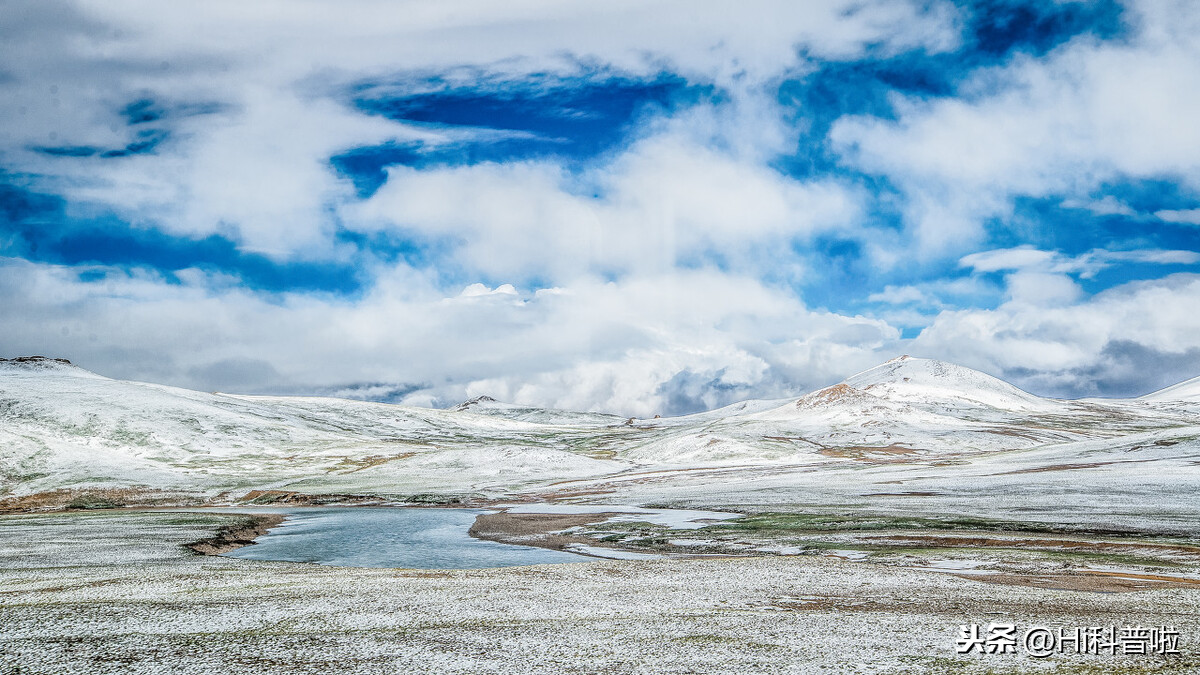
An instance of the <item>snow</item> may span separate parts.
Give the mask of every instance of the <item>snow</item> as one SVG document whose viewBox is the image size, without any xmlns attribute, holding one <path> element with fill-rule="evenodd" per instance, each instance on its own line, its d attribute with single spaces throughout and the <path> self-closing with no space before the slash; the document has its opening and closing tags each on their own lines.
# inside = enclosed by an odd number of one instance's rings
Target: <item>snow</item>
<svg viewBox="0 0 1200 675">
<path fill-rule="evenodd" d="M 984 406 L 1011 411 L 1042 411 L 1053 410 L 1058 402 L 1041 398 L 1023 391 L 999 379 L 971 369 L 941 361 L 902 356 L 846 379 L 843 383 L 884 399 L 945 409 L 966 406 Z"/>
<path fill-rule="evenodd" d="M 1136 502 L 1143 487 L 1181 496 L 1195 486 L 1200 445 L 1200 407 L 1184 400 L 1200 380 L 1192 380 L 1147 397 L 1131 400 L 1063 401 L 1038 398 L 985 374 L 936 360 L 901 358 L 861 373 L 843 382 L 796 399 L 745 402 L 699 415 L 632 422 L 610 415 L 547 410 L 477 399 L 449 411 L 329 398 L 212 394 L 151 384 L 107 379 L 55 360 L 0 361 L 0 494 L 22 495 L 65 488 L 138 487 L 212 495 L 270 489 L 406 498 L 418 494 L 496 497 L 580 492 L 583 500 L 644 504 L 694 504 L 860 501 L 874 494 L 919 493 L 904 500 L 906 506 L 937 504 L 978 511 L 1007 491 L 1028 492 L 1027 498 L 1037 503 L 1077 499 L 1079 508 L 1103 499 Z M 625 512 L 623 517 L 657 518 L 652 510 Z M 1170 502 L 1166 511 L 1188 511 Z M 690 527 L 679 519 L 663 525 Z M 1078 487 L 1084 471 L 1089 485 Z"/>
<path fill-rule="evenodd" d="M 1139 400 L 1148 401 L 1175 401 L 1200 402 L 1200 377 L 1196 377 L 1141 397 Z"/>
<path fill-rule="evenodd" d="M 203 393 L 159 385 L 106 379 L 70 365 L 3 363 L 0 374 L 0 485 L 20 494 L 70 487 L 123 485 L 194 490 L 208 494 L 232 489 L 277 488 L 301 481 L 320 491 L 402 491 L 508 489 L 536 481 L 612 473 L 623 468 L 621 463 L 572 452 L 541 425 L 480 415 L 329 398 L 252 396 Z"/>
<path fill-rule="evenodd" d="M 947 575 L 814 556 L 593 561 L 588 564 L 439 572 L 333 567 L 193 555 L 180 545 L 211 535 L 228 518 L 210 514 L 111 512 L 0 517 L 0 610 L 4 624 L 0 671 L 44 673 L 328 673 L 332 672 L 561 673 L 565 672 L 736 673 L 966 672 L 1030 670 L 1028 656 L 999 654 L 952 661 L 955 630 L 962 623 L 1010 619 L 1051 626 L 1103 625 L 1116 619 L 1177 627 L 1185 639 L 1200 633 L 1200 592 L 1186 589 L 1110 594 L 983 584 Z M 1051 659 L 1050 669 L 1103 671 L 1147 667 L 1144 655 L 1122 660 L 1084 655 Z"/>
<path fill-rule="evenodd" d="M 866 560 L 870 555 L 870 553 L 866 551 L 854 550 L 847 550 L 835 549 L 828 552 L 828 556 L 856 562 Z"/>
<path fill-rule="evenodd" d="M 1135 400 L 1060 401 L 1041 399 L 978 372 L 934 361 L 902 358 L 806 396 L 780 401 L 751 401 L 701 415 L 626 423 L 618 418 L 481 401 L 465 410 L 437 410 L 332 399 L 211 394 L 104 378 L 59 362 L 0 363 L 0 496 L 87 486 L 143 486 L 215 494 L 264 488 L 393 496 L 433 493 L 550 501 L 506 507 L 513 513 L 611 513 L 610 522 L 646 522 L 699 535 L 670 533 L 672 543 L 724 541 L 730 528 L 699 529 L 751 512 L 847 513 L 883 519 L 949 515 L 1194 538 L 1200 513 L 1200 408 L 1191 397 L 1196 380 Z M 63 671 L 85 670 L 101 657 L 131 672 L 215 672 L 235 662 L 250 668 L 325 672 L 331 663 L 378 663 L 380 672 L 428 668 L 431 643 L 447 672 L 513 671 L 534 664 L 541 672 L 629 670 L 632 658 L 662 672 L 721 670 L 725 672 L 833 672 L 815 653 L 855 671 L 867 663 L 918 662 L 952 637 L 948 627 L 998 613 L 1048 625 L 1088 625 L 1116 615 L 1195 631 L 1199 595 L 1192 589 L 1106 594 L 985 584 L 959 577 L 995 573 L 975 559 L 920 560 L 921 568 L 899 569 L 836 531 L 820 534 L 838 548 L 808 547 L 791 536 L 776 542 L 722 542 L 778 557 L 675 559 L 576 544 L 571 552 L 624 559 L 573 565 L 419 574 L 192 556 L 179 545 L 214 533 L 223 516 L 105 511 L 0 518 L 0 578 L 6 645 L 0 664 L 28 662 Z M 1139 572 L 1095 565 L 1087 570 L 1134 574 Z"/>
<path fill-rule="evenodd" d="M 635 507 L 623 505 L 597 504 L 580 505 L 572 504 L 549 504 L 539 503 L 514 506 L 507 509 L 508 513 L 527 514 L 578 514 L 611 513 L 621 514 L 604 522 L 646 522 L 674 529 L 698 529 L 718 522 L 742 517 L 743 514 L 724 512 L 678 509 L 666 509 Z"/>
<path fill-rule="evenodd" d="M 535 424 L 558 426 L 611 426 L 625 423 L 626 419 L 615 415 L 589 412 L 576 412 L 517 405 L 501 402 L 487 396 L 479 396 L 451 408 L 451 412 L 466 413 Z"/>
<path fill-rule="evenodd" d="M 988 575 L 997 574 L 997 570 L 981 569 L 976 569 L 984 565 L 990 564 L 990 561 L 959 559 L 949 559 L 945 560 L 933 560 L 922 566 L 912 567 L 915 569 L 956 574 L 979 575 Z"/>
<path fill-rule="evenodd" d="M 594 557 L 619 560 L 654 560 L 663 558 L 664 556 L 656 554 L 650 554 L 593 546 L 582 544 L 569 544 L 564 549 L 570 552 Z"/>
</svg>

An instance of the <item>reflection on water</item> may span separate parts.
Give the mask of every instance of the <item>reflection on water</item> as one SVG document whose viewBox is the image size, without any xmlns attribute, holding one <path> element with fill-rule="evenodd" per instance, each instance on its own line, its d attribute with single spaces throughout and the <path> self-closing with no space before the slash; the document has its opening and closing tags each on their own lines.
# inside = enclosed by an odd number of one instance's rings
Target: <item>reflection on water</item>
<svg viewBox="0 0 1200 675">
<path fill-rule="evenodd" d="M 225 555 L 244 559 L 306 562 L 336 566 L 441 569 L 469 569 L 588 561 L 588 557 L 547 549 L 512 545 L 474 539 L 467 534 L 476 516 L 486 511 L 470 509 L 328 507 L 322 508 L 273 509 L 271 512 L 288 514 L 287 521 L 251 545 L 240 548 Z"/>
</svg>

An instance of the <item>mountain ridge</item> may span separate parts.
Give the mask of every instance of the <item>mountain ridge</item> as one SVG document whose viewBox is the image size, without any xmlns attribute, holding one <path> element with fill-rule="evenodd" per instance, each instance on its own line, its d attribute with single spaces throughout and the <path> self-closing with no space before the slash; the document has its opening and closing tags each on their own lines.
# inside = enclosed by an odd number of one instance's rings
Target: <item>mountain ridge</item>
<svg viewBox="0 0 1200 675">
<path fill-rule="evenodd" d="M 1080 400 L 1101 401 L 1181 401 L 1200 402 L 1200 375 L 1139 397 L 1059 399 L 1039 396 L 1025 391 L 1000 378 L 947 361 L 901 355 L 847 377 L 837 384 L 814 390 L 790 399 L 746 399 L 716 409 L 664 419 L 678 419 L 711 415 L 723 411 L 769 409 L 770 404 L 790 400 L 795 401 L 841 385 L 881 398 L 897 402 L 929 402 L 931 393 L 940 393 L 945 400 L 967 405 L 981 405 L 1009 410 L 1045 409 L 1057 403 Z M 142 385 L 166 387 L 183 391 L 196 391 L 184 388 L 134 380 L 116 380 L 83 368 L 64 358 L 35 355 L 0 358 L 0 371 L 54 372 Z M 443 409 L 452 411 L 501 416 L 497 411 L 512 410 L 559 412 L 578 415 L 591 415 L 618 418 L 616 413 L 571 411 L 534 405 L 505 402 L 488 395 L 480 395 Z M 422 407 L 388 402 L 314 395 L 250 394 L 226 394 L 232 396 L 307 399 L 325 398 L 405 407 Z"/>
<path fill-rule="evenodd" d="M 480 398 L 452 409 L 438 409 L 325 397 L 257 396 L 199 392 L 175 387 L 105 378 L 59 360 L 42 358 L 0 361 L 0 499 L 57 490 L 114 487 L 186 491 L 211 499 L 220 494 L 283 489 L 314 494 L 402 495 L 435 493 L 503 495 L 577 481 L 649 471 L 729 470 L 733 467 L 809 467 L 804 471 L 846 471 L 865 466 L 958 466 L 989 457 L 1036 450 L 1064 466 L 1103 466 L 1093 456 L 1111 449 L 1173 457 L 1195 445 L 1200 433 L 1200 406 L 1150 400 L 1068 401 L 1041 399 L 976 371 L 929 359 L 897 359 L 801 397 L 776 400 L 752 400 L 705 413 L 673 418 L 640 419 L 521 406 Z"/>
</svg>

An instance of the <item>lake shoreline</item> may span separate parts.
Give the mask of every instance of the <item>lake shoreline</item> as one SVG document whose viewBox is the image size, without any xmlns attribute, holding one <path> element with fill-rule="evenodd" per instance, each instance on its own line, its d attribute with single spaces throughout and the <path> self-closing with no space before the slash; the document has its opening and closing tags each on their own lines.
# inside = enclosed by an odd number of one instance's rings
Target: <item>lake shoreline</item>
<svg viewBox="0 0 1200 675">
<path fill-rule="evenodd" d="M 622 514 L 615 512 L 580 514 L 518 514 L 501 511 L 494 513 L 485 513 L 478 516 L 467 533 L 474 538 L 503 544 L 533 546 L 546 549 L 579 553 L 568 548 L 573 544 L 596 545 L 594 539 L 562 533 L 571 528 L 603 522 Z M 620 547 L 612 547 L 616 550 L 626 550 Z"/>
<path fill-rule="evenodd" d="M 593 538 L 571 533 L 572 529 L 605 522 L 628 513 L 617 510 L 582 513 L 511 513 L 504 507 L 490 509 L 477 515 L 465 534 L 473 539 L 518 547 L 530 547 L 594 558 L 620 557 L 621 553 L 646 554 L 646 550 L 610 542 L 602 543 Z M 233 510 L 225 511 L 225 515 L 238 518 L 239 522 L 221 526 L 214 535 L 185 545 L 188 549 L 203 555 L 220 556 L 253 544 L 297 512 L 304 512 L 305 506 L 290 506 L 294 511 L 286 513 L 266 513 L 262 511 L 281 507 L 243 505 L 246 511 Z M 337 508 L 374 509 L 400 509 L 423 510 L 429 509 L 480 510 L 466 507 L 433 507 L 429 505 L 344 505 Z M 189 511 L 188 507 L 179 508 L 117 509 L 130 512 Z M 217 508 L 240 509 L 239 505 Z M 604 554 L 600 549 L 613 552 L 612 556 Z M 214 507 L 192 507 L 198 510 Z"/>
<path fill-rule="evenodd" d="M 221 527 L 214 536 L 186 544 L 185 547 L 199 554 L 211 556 L 221 555 L 255 543 L 255 539 L 267 534 L 269 530 L 282 524 L 286 520 L 287 514 L 230 514 L 241 517 L 241 522 Z"/>
</svg>

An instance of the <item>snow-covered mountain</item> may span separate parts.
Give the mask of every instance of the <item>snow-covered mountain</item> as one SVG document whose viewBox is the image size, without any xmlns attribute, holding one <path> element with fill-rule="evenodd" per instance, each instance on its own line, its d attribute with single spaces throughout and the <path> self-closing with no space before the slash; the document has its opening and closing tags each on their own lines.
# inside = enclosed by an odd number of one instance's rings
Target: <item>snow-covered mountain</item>
<svg viewBox="0 0 1200 675">
<path fill-rule="evenodd" d="M 1200 403 L 1200 377 L 1196 377 L 1143 396 L 1139 400 L 1150 401 L 1180 401 L 1196 403 Z"/>
<path fill-rule="evenodd" d="M 61 361 L 46 359 L 0 361 L 0 490 L 18 494 L 82 485 L 129 485 L 207 492 L 301 484 L 314 491 L 333 492 L 370 490 L 413 494 L 442 479 L 466 488 L 511 487 L 538 480 L 611 472 L 622 467 L 546 439 L 543 425 L 478 414 L 328 398 L 251 396 L 204 393 L 160 385 L 107 379 Z"/>
<path fill-rule="evenodd" d="M 588 481 L 660 470 L 782 466 L 814 468 L 925 464 L 942 466 L 1015 452 L 1072 453 L 1072 448 L 1117 447 L 1127 439 L 1150 438 L 1164 454 L 1179 441 L 1200 436 L 1200 407 L 1173 403 L 1195 398 L 1200 378 L 1137 400 L 1069 401 L 1042 399 L 977 371 L 938 361 L 901 357 L 797 399 L 744 402 L 714 411 L 677 418 L 634 419 L 512 405 L 481 397 L 444 410 L 327 398 L 211 394 L 158 385 L 108 379 L 58 360 L 38 358 L 0 360 L 0 498 L 64 489 L 111 487 L 172 490 L 205 496 L 267 488 L 302 492 L 403 496 L 424 493 L 501 493 L 546 488 L 562 481 Z"/>
<path fill-rule="evenodd" d="M 1050 412 L 1060 408 L 1061 402 L 1041 398 L 1023 391 L 999 379 L 974 370 L 946 362 L 902 356 L 846 379 L 844 384 L 883 399 L 943 411 L 985 407 L 1014 412 Z"/>
<path fill-rule="evenodd" d="M 780 401 L 753 401 L 690 417 L 636 421 L 639 426 L 663 431 L 662 435 L 628 451 L 625 456 L 641 461 L 667 463 L 740 462 L 752 457 L 804 462 L 806 452 L 829 457 L 877 458 L 902 455 L 915 459 L 939 456 L 944 458 L 1109 437 L 1179 424 L 1179 418 L 1130 401 L 1068 401 L 1040 398 L 983 373 L 949 363 L 903 356 L 796 399 Z"/>
</svg>

